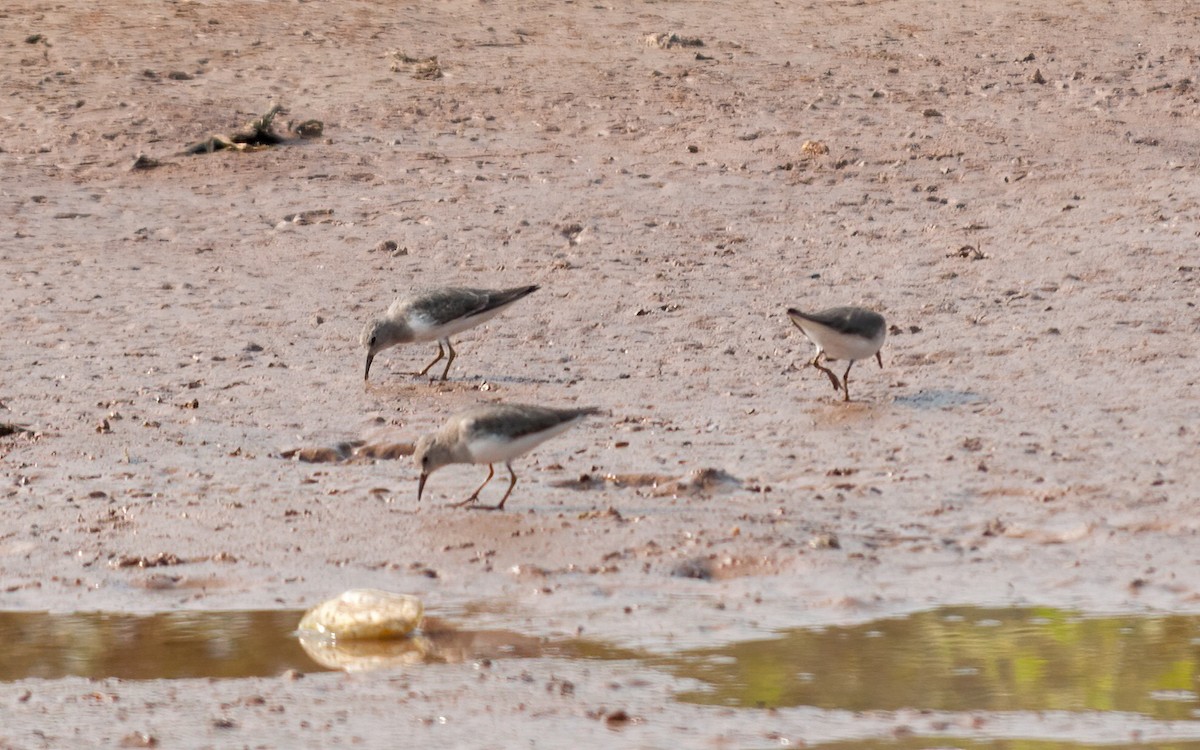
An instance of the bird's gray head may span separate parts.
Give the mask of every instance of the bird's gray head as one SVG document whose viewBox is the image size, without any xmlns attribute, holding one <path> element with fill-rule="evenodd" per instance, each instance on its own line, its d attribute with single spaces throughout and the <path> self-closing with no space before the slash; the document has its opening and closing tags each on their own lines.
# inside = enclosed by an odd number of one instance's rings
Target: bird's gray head
<svg viewBox="0 0 1200 750">
<path fill-rule="evenodd" d="M 368 349 L 369 352 L 377 352 L 379 344 L 382 340 L 382 333 L 385 325 L 385 321 L 381 319 L 375 319 L 366 324 L 361 333 L 360 338 L 360 345 Z"/>
<path fill-rule="evenodd" d="M 425 435 L 418 440 L 414 448 L 413 459 L 420 472 L 418 491 L 418 501 L 420 501 L 427 480 L 430 474 L 451 462 L 449 452 L 446 447 L 438 443 L 435 435 Z"/>
<path fill-rule="evenodd" d="M 364 380 L 368 379 L 371 364 L 376 354 L 386 346 L 385 337 L 386 321 L 377 318 L 368 323 L 364 328 L 360 336 L 360 345 L 367 349 L 367 356 Z"/>
<path fill-rule="evenodd" d="M 447 447 L 438 442 L 436 434 L 428 434 L 420 438 L 415 445 L 413 455 L 414 461 L 419 469 L 424 473 L 428 474 L 452 462 L 451 452 Z"/>
</svg>

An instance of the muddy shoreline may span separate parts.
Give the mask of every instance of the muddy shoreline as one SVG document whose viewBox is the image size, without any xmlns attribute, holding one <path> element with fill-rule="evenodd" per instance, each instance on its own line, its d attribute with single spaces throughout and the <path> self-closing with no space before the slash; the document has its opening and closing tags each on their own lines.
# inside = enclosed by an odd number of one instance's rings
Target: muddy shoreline
<svg viewBox="0 0 1200 750">
<path fill-rule="evenodd" d="M 351 587 L 418 594 L 432 615 L 535 637 L 584 636 L 625 648 L 681 649 L 763 638 L 782 628 L 858 623 L 951 605 L 1042 605 L 1091 613 L 1200 613 L 1197 494 L 1196 239 L 1200 226 L 1194 77 L 1198 20 L 1185 2 L 923 4 L 738 7 L 686 2 L 624 6 L 334 3 L 132 3 L 90 12 L 18 0 L 1 12 L 0 79 L 8 96 L 0 139 L 4 348 L 0 422 L 20 428 L 0 438 L 0 611 L 135 612 L 302 609 Z M 223 681 L 28 681 L 0 684 L 1 741 L 23 749 L 89 738 L 110 746 L 145 731 L 164 747 L 390 745 L 398 731 L 423 743 L 498 747 L 585 737 L 590 746 L 755 745 L 783 736 L 811 743 L 949 726 L 980 737 L 967 714 L 723 711 L 672 702 L 678 680 L 632 665 L 530 659 L 363 675 Z M 481 482 L 483 467 L 447 467 L 416 503 L 416 472 L 402 450 L 462 407 L 496 400 L 607 410 L 520 460 L 521 481 L 502 514 L 445 508 Z M 420 344 L 381 353 L 364 386 L 358 331 L 401 293 L 435 284 L 505 287 L 529 283 L 543 288 L 487 325 L 460 336 L 448 383 L 411 376 L 433 354 Z M 877 308 L 891 324 L 883 361 L 854 367 L 851 404 L 841 404 L 783 311 L 846 304 Z M 1193 724 L 1095 716 L 988 716 L 1044 737 L 1102 738 L 1109 730 L 1190 739 Z M 182 155 L 187 144 L 241 128 L 277 102 L 279 126 L 319 119 L 324 132 L 263 149 Z"/>
</svg>

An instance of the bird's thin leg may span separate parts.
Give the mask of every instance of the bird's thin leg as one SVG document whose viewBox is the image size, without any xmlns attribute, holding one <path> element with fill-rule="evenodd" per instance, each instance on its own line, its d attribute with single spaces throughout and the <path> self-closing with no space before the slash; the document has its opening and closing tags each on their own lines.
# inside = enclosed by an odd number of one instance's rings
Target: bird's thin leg
<svg viewBox="0 0 1200 750">
<path fill-rule="evenodd" d="M 821 365 L 820 362 L 821 358 L 825 356 L 824 350 L 818 352 L 810 364 L 823 372 L 828 376 L 835 390 L 841 390 L 841 386 L 835 374 L 829 369 Z"/>
<path fill-rule="evenodd" d="M 438 353 L 434 360 L 433 360 L 423 369 L 418 373 L 419 377 L 425 375 L 432 367 L 435 364 L 442 359 L 445 355 L 442 344 L 442 341 L 438 340 Z"/>
<path fill-rule="evenodd" d="M 449 369 L 456 356 L 456 352 L 453 348 L 449 338 L 444 339 L 444 340 L 449 352 L 449 357 L 442 376 L 441 380 L 446 382 Z"/>
<path fill-rule="evenodd" d="M 494 475 L 494 465 L 489 463 L 489 472 L 484 482 L 466 499 L 460 502 L 451 504 L 451 507 L 460 507 L 473 504 L 477 502 L 480 491 L 490 482 Z"/>
<path fill-rule="evenodd" d="M 844 391 L 844 401 L 849 402 L 848 385 L 848 376 L 850 369 L 854 363 L 854 359 L 850 361 L 843 376 L 842 383 Z"/>
<path fill-rule="evenodd" d="M 511 466 L 511 464 L 506 462 L 506 466 L 510 473 L 510 484 L 508 489 L 499 503 L 494 509 L 497 510 L 502 510 L 506 501 L 514 488 L 517 481 L 517 478 Z"/>
<path fill-rule="evenodd" d="M 877 351 L 876 353 L 876 357 L 879 365 L 882 370 L 883 365 L 882 364 L 881 351 Z"/>
</svg>

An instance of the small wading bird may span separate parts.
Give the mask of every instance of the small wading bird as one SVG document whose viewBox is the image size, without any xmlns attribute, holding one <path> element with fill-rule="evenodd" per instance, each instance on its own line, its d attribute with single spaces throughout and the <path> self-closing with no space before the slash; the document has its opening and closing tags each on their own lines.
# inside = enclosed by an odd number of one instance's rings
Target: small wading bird
<svg viewBox="0 0 1200 750">
<path fill-rule="evenodd" d="M 834 389 L 843 391 L 845 401 L 849 401 L 848 374 L 855 361 L 868 358 L 874 355 L 882 369 L 881 349 L 886 335 L 886 322 L 883 316 L 873 311 L 857 307 L 837 307 L 813 313 L 806 313 L 794 308 L 787 309 L 790 321 L 816 346 L 817 354 L 809 364 L 825 373 L 833 384 Z M 848 360 L 849 362 L 840 384 L 836 375 L 821 363 L 822 358 L 829 360 Z"/>
<path fill-rule="evenodd" d="M 501 510 L 518 480 L 510 462 L 552 437 L 564 432 L 584 417 L 599 412 L 596 408 L 559 409 L 517 404 L 497 404 L 473 408 L 452 416 L 438 432 L 421 437 L 415 445 L 414 460 L 420 470 L 418 497 L 420 502 L 428 477 L 437 469 L 453 463 L 489 464 L 488 478 L 467 498 L 453 507 L 468 505 L 481 510 Z M 494 476 L 494 463 L 503 462 L 510 473 L 510 485 L 496 506 L 477 506 L 479 493 Z"/>
<path fill-rule="evenodd" d="M 424 375 L 449 352 L 449 357 L 440 380 L 445 380 L 456 353 L 450 342 L 450 336 L 479 325 L 489 320 L 513 303 L 537 290 L 538 286 L 530 285 L 515 288 L 496 290 L 446 287 L 434 289 L 396 300 L 389 308 L 384 316 L 368 323 L 361 334 L 360 344 L 368 349 L 364 379 L 369 379 L 369 371 L 375 355 L 388 348 L 401 344 L 438 341 L 438 355 L 417 374 Z"/>
</svg>

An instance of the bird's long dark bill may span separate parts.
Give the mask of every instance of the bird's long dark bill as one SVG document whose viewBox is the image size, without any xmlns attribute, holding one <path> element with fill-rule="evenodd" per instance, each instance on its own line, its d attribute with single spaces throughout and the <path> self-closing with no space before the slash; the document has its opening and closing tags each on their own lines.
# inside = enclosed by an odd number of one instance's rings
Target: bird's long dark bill
<svg viewBox="0 0 1200 750">
<path fill-rule="evenodd" d="M 364 375 L 364 380 L 369 379 L 369 372 L 373 359 L 374 355 L 369 353 L 366 360 L 366 365 Z"/>
<path fill-rule="evenodd" d="M 877 361 L 881 369 L 883 367 L 881 354 L 881 350 L 876 352 Z"/>
<path fill-rule="evenodd" d="M 425 473 L 422 473 L 419 478 L 418 491 L 418 502 L 420 502 L 423 492 L 423 490 L 429 475 Z"/>
</svg>

